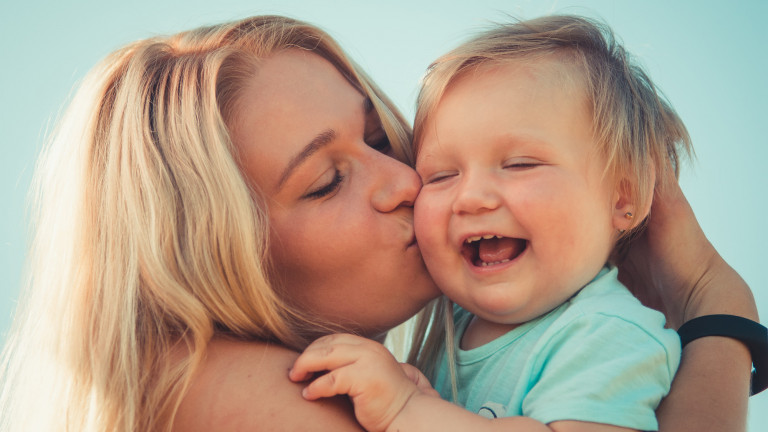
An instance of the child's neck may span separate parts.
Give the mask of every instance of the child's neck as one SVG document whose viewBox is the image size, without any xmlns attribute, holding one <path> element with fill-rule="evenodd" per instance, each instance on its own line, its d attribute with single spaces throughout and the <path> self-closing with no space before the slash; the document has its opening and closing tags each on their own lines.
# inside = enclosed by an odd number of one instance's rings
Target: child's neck
<svg viewBox="0 0 768 432">
<path fill-rule="evenodd" d="M 520 325 L 521 324 L 501 324 L 485 320 L 474 315 L 472 319 L 466 328 L 460 340 L 460 348 L 463 350 L 470 350 L 486 344 L 502 336 Z"/>
</svg>

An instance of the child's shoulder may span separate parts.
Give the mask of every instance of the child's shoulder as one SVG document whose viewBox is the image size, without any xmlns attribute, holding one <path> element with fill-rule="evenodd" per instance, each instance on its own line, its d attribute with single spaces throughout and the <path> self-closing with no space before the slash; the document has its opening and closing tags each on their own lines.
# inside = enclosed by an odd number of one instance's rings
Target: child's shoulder
<svg viewBox="0 0 768 432">
<path fill-rule="evenodd" d="M 665 327 L 665 319 L 662 313 L 644 306 L 622 285 L 617 280 L 614 286 L 599 285 L 598 289 L 588 286 L 564 305 L 561 313 L 554 318 L 543 334 L 535 350 L 538 354 L 538 363 L 552 365 L 553 357 L 564 359 L 563 368 L 575 367 L 579 363 L 574 359 L 583 359 L 585 363 L 582 367 L 603 369 L 606 364 L 622 365 L 625 370 L 643 369 L 645 374 L 662 383 L 671 380 L 679 364 L 681 350 L 679 337 L 675 331 Z"/>
<path fill-rule="evenodd" d="M 662 313 L 644 306 L 618 279 L 618 272 L 616 268 L 608 267 L 602 271 L 595 279 L 584 287 L 566 302 L 563 315 L 564 319 L 590 315 L 619 318 L 629 321 L 644 321 L 649 320 L 655 325 L 664 326 L 665 319 Z"/>
<path fill-rule="evenodd" d="M 613 268 L 601 275 L 585 287 L 565 304 L 562 312 L 551 326 L 551 331 L 556 332 L 564 329 L 576 332 L 582 331 L 586 334 L 598 333 L 605 337 L 614 334 L 616 338 L 651 338 L 667 348 L 679 345 L 679 339 L 675 331 L 665 327 L 666 322 L 663 314 L 645 306 L 636 298 L 629 291 L 617 278 L 617 270 Z"/>
</svg>

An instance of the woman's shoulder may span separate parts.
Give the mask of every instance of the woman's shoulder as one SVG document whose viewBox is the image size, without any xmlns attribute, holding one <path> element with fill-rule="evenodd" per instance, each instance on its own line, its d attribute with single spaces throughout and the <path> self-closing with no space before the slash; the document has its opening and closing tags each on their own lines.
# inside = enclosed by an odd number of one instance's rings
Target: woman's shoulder
<svg viewBox="0 0 768 432">
<path fill-rule="evenodd" d="M 361 430 L 354 418 L 352 407 L 347 399 L 335 398 L 311 402 L 302 399 L 301 392 L 304 385 L 291 382 L 288 378 L 288 372 L 299 353 L 277 345 L 265 342 L 251 342 L 214 339 L 209 345 L 205 360 L 193 378 L 190 389 L 182 401 L 174 423 L 174 430 L 182 431 L 213 430 L 256 430 L 357 431 Z"/>
</svg>

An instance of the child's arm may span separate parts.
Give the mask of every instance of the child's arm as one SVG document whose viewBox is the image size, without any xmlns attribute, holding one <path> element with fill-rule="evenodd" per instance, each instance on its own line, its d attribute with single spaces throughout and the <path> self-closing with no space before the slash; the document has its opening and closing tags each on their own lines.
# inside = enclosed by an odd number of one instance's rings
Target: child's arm
<svg viewBox="0 0 768 432">
<path fill-rule="evenodd" d="M 330 371 L 308 384 L 303 393 L 304 397 L 310 400 L 347 393 L 353 402 L 356 416 L 361 425 L 369 431 L 420 431 L 429 430 L 452 431 L 468 431 L 571 432 L 622 432 L 631 430 L 608 425 L 574 421 L 559 421 L 547 425 L 526 417 L 506 417 L 494 419 L 487 419 L 439 398 L 424 376 L 413 367 L 399 364 L 384 346 L 373 341 L 353 335 L 339 334 L 321 338 L 311 344 L 296 361 L 289 374 L 291 381 L 302 381 L 308 379 L 313 372 Z"/>
</svg>

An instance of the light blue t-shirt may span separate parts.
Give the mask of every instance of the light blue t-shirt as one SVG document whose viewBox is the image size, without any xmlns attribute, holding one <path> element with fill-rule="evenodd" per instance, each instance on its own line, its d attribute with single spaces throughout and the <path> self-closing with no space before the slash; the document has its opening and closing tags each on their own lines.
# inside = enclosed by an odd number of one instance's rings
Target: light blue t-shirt
<svg viewBox="0 0 768 432">
<path fill-rule="evenodd" d="M 528 416 L 545 424 L 560 420 L 575 420 L 608 424 L 642 430 L 656 430 L 658 426 L 654 410 L 668 392 L 682 352 L 676 331 L 664 328 L 665 320 L 661 313 L 645 307 L 618 281 L 616 268 L 606 268 L 589 284 L 567 302 L 548 313 L 522 325 L 489 343 L 468 351 L 458 349 L 460 340 L 473 315 L 458 307 L 454 308 L 455 316 L 457 357 L 458 403 L 473 412 L 488 417 Z M 452 400 L 450 377 L 444 353 L 433 381 L 436 389 L 445 400 Z"/>
</svg>

